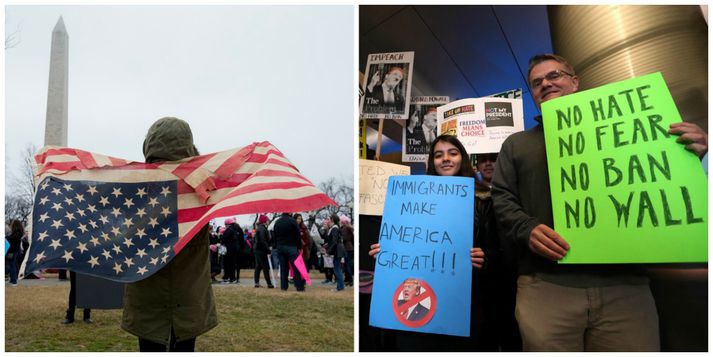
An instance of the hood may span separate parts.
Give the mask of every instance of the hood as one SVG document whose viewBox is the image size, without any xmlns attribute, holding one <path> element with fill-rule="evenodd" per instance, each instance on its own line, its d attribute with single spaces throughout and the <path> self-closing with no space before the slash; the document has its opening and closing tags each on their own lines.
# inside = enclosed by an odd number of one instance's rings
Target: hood
<svg viewBox="0 0 713 357">
<path fill-rule="evenodd" d="M 193 143 L 192 133 L 189 124 L 183 120 L 171 117 L 164 117 L 155 122 L 149 129 L 143 144 L 143 151 L 146 163 L 162 161 L 175 161 L 200 154 Z"/>
</svg>

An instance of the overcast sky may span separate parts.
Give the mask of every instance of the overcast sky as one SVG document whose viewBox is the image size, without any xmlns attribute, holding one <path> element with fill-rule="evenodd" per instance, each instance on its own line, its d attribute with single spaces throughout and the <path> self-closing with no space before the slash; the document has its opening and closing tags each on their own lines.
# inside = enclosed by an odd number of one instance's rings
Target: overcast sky
<svg viewBox="0 0 713 357">
<path fill-rule="evenodd" d="M 14 172 L 19 164 L 19 154 L 28 143 L 43 147 L 52 31 L 61 14 L 69 37 L 69 133 L 67 146 L 131 160 L 143 161 L 141 146 L 147 130 L 155 120 L 165 116 L 173 116 L 186 120 L 191 126 L 196 145 L 202 154 L 241 147 L 255 141 L 267 140 L 279 148 L 315 185 L 333 176 L 353 181 L 355 139 L 353 122 L 354 82 L 353 8 L 349 6 L 6 6 L 5 34 L 20 28 L 20 43 L 5 51 L 5 169 Z"/>
<path fill-rule="evenodd" d="M 353 113 L 354 83 L 353 6 L 6 6 L 5 34 L 20 28 L 20 43 L 5 51 L 5 104 L 6 170 L 15 170 L 19 163 L 18 155 L 28 143 L 43 146 L 47 98 L 51 33 L 61 14 L 69 36 L 69 123 L 68 146 L 131 160 L 143 161 L 141 147 L 146 131 L 155 120 L 165 116 L 174 116 L 190 122 L 197 148 L 204 154 L 243 146 L 252 142 L 266 140 L 274 144 L 315 184 L 334 176 L 352 181 L 354 148 Z"/>
</svg>

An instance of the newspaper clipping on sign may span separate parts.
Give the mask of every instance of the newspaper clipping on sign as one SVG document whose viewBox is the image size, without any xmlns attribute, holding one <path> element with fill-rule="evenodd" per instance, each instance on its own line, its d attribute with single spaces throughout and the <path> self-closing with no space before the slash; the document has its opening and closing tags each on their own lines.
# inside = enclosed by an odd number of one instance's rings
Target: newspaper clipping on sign
<svg viewBox="0 0 713 357">
<path fill-rule="evenodd" d="M 470 154 L 499 152 L 502 144 L 509 135 L 524 130 L 522 99 L 492 98 L 472 98 L 455 101 L 437 108 L 438 124 L 438 134 L 456 135 Z"/>
<path fill-rule="evenodd" d="M 363 119 L 408 119 L 412 76 L 413 70 L 414 52 L 396 52 L 394 53 L 369 54 L 366 69 L 363 86 L 364 90 L 364 96 L 361 100 L 361 111 Z"/>
<path fill-rule="evenodd" d="M 412 98 L 409 112 L 410 116 L 403 131 L 403 137 L 402 162 L 427 162 L 430 146 L 437 136 L 437 107 L 449 103 L 449 96 L 422 96 Z"/>
</svg>

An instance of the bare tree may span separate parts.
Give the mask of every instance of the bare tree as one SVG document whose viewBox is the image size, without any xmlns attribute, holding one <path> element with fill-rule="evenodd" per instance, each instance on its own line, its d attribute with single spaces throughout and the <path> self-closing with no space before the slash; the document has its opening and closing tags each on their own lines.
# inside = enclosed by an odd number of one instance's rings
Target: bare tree
<svg viewBox="0 0 713 357">
<path fill-rule="evenodd" d="M 354 197 L 354 191 L 352 183 L 344 180 L 332 177 L 326 181 L 320 183 L 318 186 L 325 194 L 337 203 L 337 206 L 326 206 L 309 213 L 309 217 L 307 220 L 309 230 L 315 224 L 321 225 L 324 220 L 329 218 L 332 214 L 345 215 L 351 218 L 353 217 Z"/>
<path fill-rule="evenodd" d="M 32 210 L 35 187 L 34 179 L 36 168 L 34 157 L 37 151 L 37 147 L 32 144 L 27 144 L 20 155 L 21 161 L 19 169 L 19 173 L 10 174 L 6 182 L 5 209 L 6 221 L 17 219 L 26 224 Z"/>
<path fill-rule="evenodd" d="M 21 37 L 22 23 L 21 23 L 16 26 L 15 30 L 9 33 L 6 33 L 5 44 L 5 50 L 7 50 L 16 47 L 21 41 Z"/>
</svg>

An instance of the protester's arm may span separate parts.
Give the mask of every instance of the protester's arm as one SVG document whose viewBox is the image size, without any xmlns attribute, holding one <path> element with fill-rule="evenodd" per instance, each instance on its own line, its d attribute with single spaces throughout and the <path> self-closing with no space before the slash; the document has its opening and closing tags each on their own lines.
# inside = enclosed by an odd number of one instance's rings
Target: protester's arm
<svg viewBox="0 0 713 357">
<path fill-rule="evenodd" d="M 516 246 L 527 246 L 531 251 L 548 259 L 555 260 L 561 259 L 569 248 L 565 240 L 550 228 L 540 222 L 534 217 L 528 215 L 521 206 L 518 189 L 518 173 L 513 162 L 513 146 L 511 137 L 503 143 L 497 162 L 492 184 L 492 194 L 496 217 L 504 236 L 515 240 Z"/>
<path fill-rule="evenodd" d="M 696 124 L 688 122 L 672 123 L 669 129 L 669 134 L 680 135 L 676 141 L 686 146 L 685 148 L 695 153 L 701 160 L 707 152 L 707 133 Z"/>
</svg>

